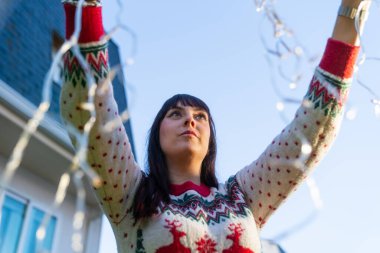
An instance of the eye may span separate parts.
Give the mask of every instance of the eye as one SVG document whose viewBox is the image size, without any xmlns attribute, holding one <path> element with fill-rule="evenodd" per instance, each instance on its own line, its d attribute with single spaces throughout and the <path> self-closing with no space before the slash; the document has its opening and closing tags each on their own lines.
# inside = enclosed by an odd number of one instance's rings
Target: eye
<svg viewBox="0 0 380 253">
<path fill-rule="evenodd" d="M 178 110 L 173 110 L 168 113 L 168 117 L 173 118 L 177 118 L 181 117 L 181 112 Z"/>
<path fill-rule="evenodd" d="M 195 119 L 198 120 L 207 120 L 207 115 L 206 114 L 202 112 L 203 113 L 198 113 L 195 115 Z"/>
</svg>

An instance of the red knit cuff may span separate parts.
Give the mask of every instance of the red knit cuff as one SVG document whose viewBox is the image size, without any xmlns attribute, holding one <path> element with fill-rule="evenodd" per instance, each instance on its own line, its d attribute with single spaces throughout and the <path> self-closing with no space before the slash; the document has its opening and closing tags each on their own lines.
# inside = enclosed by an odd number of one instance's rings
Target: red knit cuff
<svg viewBox="0 0 380 253">
<path fill-rule="evenodd" d="M 336 40 L 330 38 L 327 43 L 325 51 L 320 64 L 320 68 L 336 76 L 343 78 L 351 78 L 353 74 L 355 64 L 360 48 L 361 47 L 352 45 Z"/>
<path fill-rule="evenodd" d="M 102 11 L 101 7 L 85 6 L 82 10 L 82 27 L 79 38 L 79 43 L 83 43 L 99 41 L 104 34 L 104 30 L 102 22 Z M 75 19 L 76 5 L 66 4 L 64 5 L 66 16 L 66 39 L 70 38 L 74 32 L 75 24 Z"/>
</svg>

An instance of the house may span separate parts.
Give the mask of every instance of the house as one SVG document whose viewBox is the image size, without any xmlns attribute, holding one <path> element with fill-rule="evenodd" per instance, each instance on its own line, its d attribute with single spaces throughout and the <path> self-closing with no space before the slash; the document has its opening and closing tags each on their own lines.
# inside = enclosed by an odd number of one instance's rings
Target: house
<svg viewBox="0 0 380 253">
<path fill-rule="evenodd" d="M 36 233 L 44 217 L 50 217 L 46 230 L 46 234 L 40 247 L 46 252 L 59 253 L 69 253 L 74 252 L 72 248 L 73 221 L 76 210 L 77 191 L 73 183 L 70 184 L 68 192 L 63 203 L 56 209 L 53 205 L 55 196 L 61 176 L 67 172 L 74 154 L 71 143 L 61 121 L 59 114 L 59 93 L 61 84 L 60 71 L 56 71 L 52 88 L 52 101 L 49 111 L 30 140 L 21 163 L 11 180 L 0 186 L 3 194 L 0 204 L 1 215 L 0 234 L 0 253 L 34 253 L 39 243 L 36 238 Z M 41 0 L 37 1 L 6 0 L 1 2 L 0 11 L 0 170 L 1 175 L 27 122 L 32 116 L 41 101 L 44 79 L 50 67 L 53 58 L 63 41 L 64 33 L 64 14 L 60 1 Z M 102 214 L 88 182 L 85 186 L 85 213 L 83 235 L 83 252 L 90 253 L 98 253 L 102 220 Z M 127 99 L 123 76 L 120 71 L 113 82 L 115 97 L 118 103 L 120 113 L 127 108 Z M 117 45 L 110 40 L 109 45 L 110 66 L 117 65 L 120 61 Z M 133 140 L 129 120 L 124 124 L 134 150 Z"/>
</svg>

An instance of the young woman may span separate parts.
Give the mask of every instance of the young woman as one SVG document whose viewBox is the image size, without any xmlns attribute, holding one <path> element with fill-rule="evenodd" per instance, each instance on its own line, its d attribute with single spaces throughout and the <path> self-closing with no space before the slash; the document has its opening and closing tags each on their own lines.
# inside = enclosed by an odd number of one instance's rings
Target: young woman
<svg viewBox="0 0 380 253">
<path fill-rule="evenodd" d="M 258 159 L 233 175 L 223 184 L 219 184 L 215 175 L 216 142 L 212 117 L 206 104 L 199 99 L 189 95 L 176 95 L 166 101 L 156 117 L 152 126 L 149 139 L 147 172 L 143 172 L 135 162 L 126 133 L 121 123 L 110 82 L 99 82 L 95 97 L 96 121 L 90 133 L 88 162 L 103 179 L 102 186 L 95 190 L 102 209 L 113 227 L 119 252 L 251 252 L 260 253 L 259 232 L 270 216 L 288 196 L 305 178 L 311 169 L 316 166 L 326 152 L 337 133 L 342 116 L 342 111 L 348 92 L 358 51 L 358 38 L 351 13 L 360 4 L 361 0 L 343 0 L 332 36 L 328 41 L 325 52 L 320 64 L 316 69 L 305 98 L 309 102 L 300 106 L 293 121 L 277 136 Z M 107 43 L 101 39 L 104 34 L 101 13 L 101 3 L 97 1 L 87 1 L 83 9 L 82 26 L 79 41 L 82 53 L 90 64 L 96 80 L 103 80 L 107 75 Z M 65 81 L 61 95 L 61 113 L 64 120 L 82 130 L 89 117 L 89 112 L 82 109 L 80 105 L 86 101 L 88 90 L 84 74 L 72 52 L 65 54 Z M 66 13 L 67 39 L 73 34 L 76 1 L 68 0 L 63 2 Z M 301 166 L 294 162 L 303 156 L 302 149 L 303 138 L 311 145 L 311 151 Z M 120 126 L 110 132 L 103 129 L 108 121 L 113 121 Z"/>
</svg>

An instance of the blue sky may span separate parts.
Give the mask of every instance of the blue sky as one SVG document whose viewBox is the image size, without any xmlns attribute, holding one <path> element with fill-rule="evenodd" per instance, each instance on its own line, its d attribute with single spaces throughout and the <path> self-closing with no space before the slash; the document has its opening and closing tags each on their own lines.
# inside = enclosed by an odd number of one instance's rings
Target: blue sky
<svg viewBox="0 0 380 253">
<path fill-rule="evenodd" d="M 124 23 L 133 29 L 138 39 L 138 52 L 135 58 L 135 64 L 123 70 L 128 82 L 129 103 L 138 162 L 143 168 L 147 133 L 155 115 L 164 101 L 176 93 L 188 93 L 202 98 L 210 107 L 216 124 L 218 147 L 217 173 L 221 182 L 256 159 L 270 142 L 285 125 L 276 108 L 276 103 L 282 99 L 275 94 L 271 81 L 272 72 L 268 65 L 266 53 L 259 36 L 265 37 L 272 46 L 272 28 L 255 9 L 253 1 L 200 0 L 186 1 L 163 0 L 159 1 L 132 1 L 125 2 L 121 17 Z M 348 107 L 358 112 L 355 120 L 344 120 L 341 131 L 332 149 L 312 175 L 318 185 L 324 206 L 313 221 L 300 231 L 291 234 L 280 242 L 288 253 L 344 252 L 349 253 L 380 252 L 377 245 L 380 240 L 380 157 L 380 119 L 374 115 L 374 106 L 369 102 L 373 97 L 355 81 L 352 89 Z M 333 0 L 307 1 L 288 0 L 277 2 L 276 8 L 280 16 L 293 31 L 309 56 L 321 57 L 327 39 L 331 34 L 340 1 Z M 305 183 L 277 212 L 270 220 L 262 232 L 263 238 L 273 238 L 302 221 L 315 210 Z M 363 42 L 368 56 L 380 56 L 380 34 L 376 26 L 380 23 L 380 8 L 374 4 L 366 28 Z M 278 87 L 286 95 L 301 100 L 319 59 L 311 64 L 303 60 L 301 66 L 303 77 L 296 90 L 288 89 L 289 82 L 276 75 L 275 79 Z M 380 95 L 380 76 L 376 74 L 380 68 L 380 61 L 368 61 L 359 71 L 361 79 Z M 119 46 L 124 61 L 132 51 L 130 35 L 121 29 L 114 38 Z M 105 25 L 108 30 L 115 24 L 118 6 L 115 1 L 105 1 L 104 12 Z M 112 232 L 105 226 L 100 252 L 116 253 Z M 293 75 L 294 60 L 277 61 L 272 57 L 274 67 L 281 63 L 287 76 Z M 285 113 L 288 118 L 292 118 L 297 106 L 285 104 Z"/>
</svg>

